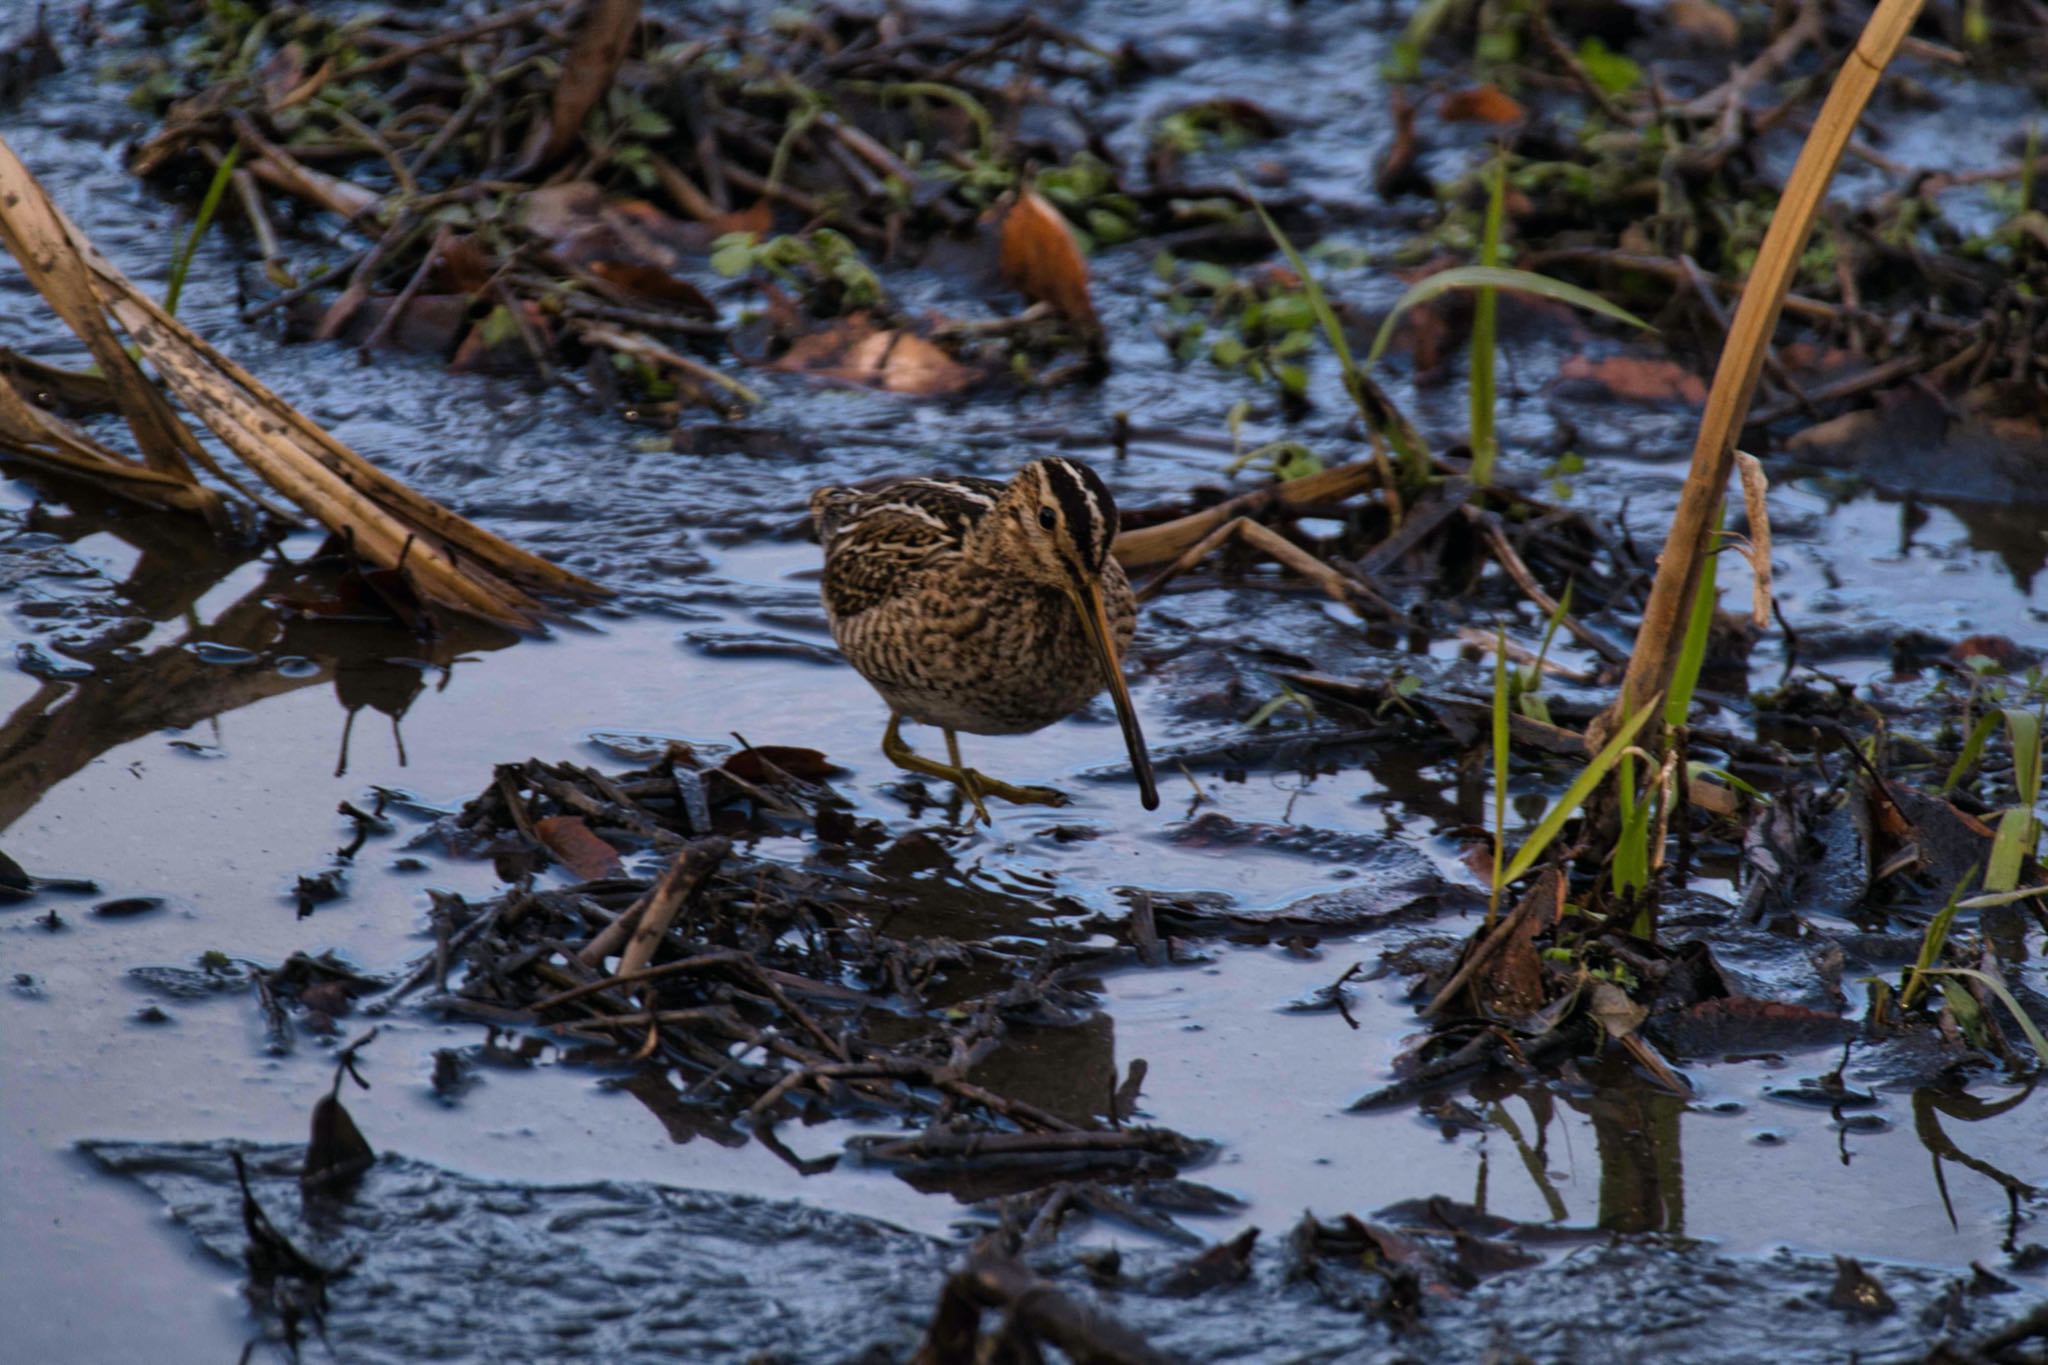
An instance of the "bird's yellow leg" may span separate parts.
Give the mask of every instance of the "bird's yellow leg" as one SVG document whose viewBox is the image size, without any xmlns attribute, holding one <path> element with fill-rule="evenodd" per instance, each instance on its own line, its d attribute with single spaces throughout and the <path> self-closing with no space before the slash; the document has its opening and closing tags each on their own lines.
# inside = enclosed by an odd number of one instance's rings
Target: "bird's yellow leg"
<svg viewBox="0 0 2048 1365">
<path fill-rule="evenodd" d="M 919 755 L 900 736 L 901 717 L 892 713 L 882 744 L 884 756 L 904 770 L 943 780 L 953 784 L 972 804 L 984 825 L 992 822 L 982 799 L 985 794 L 1018 804 L 1064 805 L 1067 799 L 1062 793 L 1049 788 L 1015 786 L 992 779 L 961 764 L 956 734 L 950 730 L 945 731 L 951 764 L 942 764 Z"/>
<path fill-rule="evenodd" d="M 952 766 L 969 785 L 965 789 L 978 807 L 980 795 L 993 796 L 1011 803 L 1062 806 L 1068 804 L 1068 797 L 1053 788 L 1030 786 L 1018 786 L 999 781 L 966 766 L 962 762 L 956 733 L 948 728 L 944 732 Z"/>
</svg>

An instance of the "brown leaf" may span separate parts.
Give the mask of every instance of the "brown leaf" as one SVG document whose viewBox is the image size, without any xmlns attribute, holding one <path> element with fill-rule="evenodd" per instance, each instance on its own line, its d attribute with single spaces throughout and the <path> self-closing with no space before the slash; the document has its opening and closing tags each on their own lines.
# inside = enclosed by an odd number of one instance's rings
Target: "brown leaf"
<svg viewBox="0 0 2048 1365">
<path fill-rule="evenodd" d="M 435 248 L 437 273 L 449 289 L 470 296 L 481 294 L 488 286 L 496 270 L 496 264 L 474 234 L 443 233 Z"/>
<path fill-rule="evenodd" d="M 1595 359 L 1582 355 L 1568 357 L 1558 372 L 1559 380 L 1587 381 L 1600 386 L 1616 398 L 1639 403 L 1683 403 L 1697 407 L 1705 402 L 1706 388 L 1700 377 L 1673 360 L 1622 354 Z"/>
<path fill-rule="evenodd" d="M 1702 1001 L 1674 1016 L 1660 1014 L 1660 1021 L 1651 1026 L 1657 1037 L 1681 1056 L 1710 1059 L 1732 1054 L 1764 1053 L 1836 1045 L 1856 1031 L 1856 1024 L 1839 1016 L 1794 1003 L 1735 996 Z"/>
<path fill-rule="evenodd" d="M 1451 92 L 1444 97 L 1438 107 L 1439 117 L 1447 122 L 1477 122 L 1501 125 L 1521 122 L 1527 113 L 1518 102 L 1491 83 Z"/>
<path fill-rule="evenodd" d="M 2024 650 L 2007 636 L 1983 634 L 1970 636 L 1952 646 L 1946 657 L 1961 665 L 1974 657 L 1986 658 L 2008 671 L 2021 668 L 2033 661 L 2035 656 Z"/>
<path fill-rule="evenodd" d="M 981 372 L 957 361 L 928 340 L 902 330 L 877 330 L 865 313 L 856 313 L 799 339 L 782 356 L 770 363 L 771 368 L 892 392 L 931 397 L 959 392 L 982 378 Z"/>
<path fill-rule="evenodd" d="M 516 371 L 530 369 L 533 363 L 525 341 L 521 335 L 513 335 L 495 343 L 486 340 L 486 322 L 480 321 L 465 334 L 450 362 L 450 372 L 459 373 L 500 370 Z M 534 300 L 515 300 L 519 314 L 541 337 L 544 346 L 552 331 L 551 321 Z"/>
<path fill-rule="evenodd" d="M 265 106 L 273 110 L 281 107 L 286 97 L 304 81 L 306 49 L 302 43 L 293 40 L 279 48 L 258 70 L 257 79 L 263 90 Z"/>
<path fill-rule="evenodd" d="M 580 816 L 558 816 L 545 817 L 535 822 L 534 830 L 540 841 L 558 861 L 583 880 L 595 880 L 617 876 L 623 867 L 617 850 L 593 832 Z"/>
<path fill-rule="evenodd" d="M 1099 323 L 1090 296 L 1088 270 L 1073 232 L 1062 214 L 1033 189 L 1023 188 L 1003 218 L 998 262 L 1004 282 L 1029 299 L 1047 304 L 1090 334 L 1099 333 Z"/>
<path fill-rule="evenodd" d="M 1739 42 L 1740 26 L 1734 15 L 1712 0 L 1667 0 L 1665 15 L 1675 29 L 1700 43 L 1724 49 L 1734 48 Z"/>
<path fill-rule="evenodd" d="M 1415 129 L 1415 107 L 1397 86 L 1389 94 L 1393 135 L 1374 175 L 1374 189 L 1383 198 L 1391 198 L 1404 193 L 1429 193 L 1429 181 L 1416 168 L 1418 141 Z"/>
<path fill-rule="evenodd" d="M 1609 1036 L 1619 1040 L 1632 1034 L 1648 1015 L 1647 1009 L 1631 999 L 1621 987 L 1609 981 L 1598 981 L 1593 984 L 1587 1000 L 1587 1012 L 1601 1024 Z"/>
<path fill-rule="evenodd" d="M 717 234 L 708 224 L 682 222 L 643 200 L 607 199 L 597 184 L 574 180 L 529 192 L 522 206 L 522 225 L 561 265 L 597 287 L 597 291 L 622 305 L 682 312 L 705 318 L 717 317 L 717 309 L 693 283 L 675 274 L 686 254 L 704 251 Z"/>
<path fill-rule="evenodd" d="M 317 1101 L 312 1114 L 309 1139 L 300 1177 L 302 1185 L 310 1189 L 337 1191 L 345 1188 L 375 1163 L 374 1151 L 336 1095 L 328 1094 Z"/>
<path fill-rule="evenodd" d="M 843 771 L 819 750 L 794 746 L 758 745 L 731 755 L 723 766 L 743 779 L 755 783 L 769 782 L 774 776 L 769 770 L 770 765 L 788 775 L 805 781 L 817 781 Z"/>
<path fill-rule="evenodd" d="M 769 233 L 775 224 L 772 204 L 764 197 L 747 208 L 715 216 L 705 221 L 705 225 L 719 235 L 736 232 L 751 232 L 761 236 Z"/>
<path fill-rule="evenodd" d="M 536 125 L 525 156 L 521 157 L 523 170 L 548 165 L 567 151 L 581 134 L 586 115 L 605 97 L 628 51 L 640 20 L 641 0 L 589 0 L 583 10 L 574 45 L 560 69 L 547 121 Z"/>
</svg>

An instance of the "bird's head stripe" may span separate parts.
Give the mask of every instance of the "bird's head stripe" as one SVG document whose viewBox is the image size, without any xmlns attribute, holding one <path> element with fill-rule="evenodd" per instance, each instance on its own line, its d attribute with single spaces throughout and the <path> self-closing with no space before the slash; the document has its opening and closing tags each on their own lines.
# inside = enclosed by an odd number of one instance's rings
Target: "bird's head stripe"
<svg viewBox="0 0 2048 1365">
<path fill-rule="evenodd" d="M 1044 469 L 1048 486 L 1059 503 L 1075 544 L 1081 549 L 1091 568 L 1099 568 L 1107 548 L 1104 544 L 1105 522 L 1101 501 L 1106 492 L 1092 472 L 1065 460 L 1053 459 L 1045 462 Z"/>
</svg>

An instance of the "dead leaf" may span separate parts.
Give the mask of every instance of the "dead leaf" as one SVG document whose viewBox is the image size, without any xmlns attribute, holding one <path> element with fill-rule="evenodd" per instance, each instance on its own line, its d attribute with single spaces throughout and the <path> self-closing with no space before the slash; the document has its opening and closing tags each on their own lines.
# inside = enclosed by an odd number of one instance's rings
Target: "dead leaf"
<svg viewBox="0 0 2048 1365">
<path fill-rule="evenodd" d="M 1987 658 L 2006 671 L 2018 670 L 2035 661 L 2037 656 L 2024 650 L 2008 637 L 2001 635 L 1972 635 L 1953 645 L 1946 656 L 1960 665 L 1975 657 Z"/>
<path fill-rule="evenodd" d="M 1518 123 L 1525 119 L 1527 113 L 1518 102 L 1491 83 L 1450 92 L 1438 105 L 1438 117 L 1447 122 L 1478 122 L 1499 125 Z"/>
<path fill-rule="evenodd" d="M 1708 1060 L 1733 1054 L 1767 1053 L 1836 1045 L 1857 1030 L 1853 1021 L 1799 1004 L 1741 996 L 1704 1000 L 1675 1015 L 1663 1014 L 1651 1028 L 1657 1038 L 1681 1056 Z"/>
<path fill-rule="evenodd" d="M 770 765 L 787 775 L 806 781 L 817 781 L 844 771 L 822 752 L 811 748 L 773 745 L 757 745 L 732 754 L 722 766 L 748 782 L 761 783 L 773 780 L 774 774 L 769 771 Z"/>
<path fill-rule="evenodd" d="M 330 1093 L 316 1101 L 311 1120 L 309 1139 L 300 1177 L 302 1185 L 310 1190 L 339 1193 L 375 1163 L 374 1151 L 336 1094 Z"/>
<path fill-rule="evenodd" d="M 279 108 L 286 96 L 304 82 L 306 49 L 302 42 L 291 41 L 280 47 L 258 70 L 256 77 L 264 93 L 264 104 L 271 109 Z"/>
<path fill-rule="evenodd" d="M 1598 385 L 1616 398 L 1639 403 L 1684 403 L 1693 407 L 1705 404 L 1706 386 L 1700 377 L 1673 360 L 1616 353 L 1599 359 L 1581 355 L 1569 357 L 1559 369 L 1558 380 L 1587 381 Z"/>
<path fill-rule="evenodd" d="M 1667 0 L 1665 15 L 1675 29 L 1697 42 L 1722 49 L 1730 49 L 1737 46 L 1740 36 L 1740 26 L 1735 16 L 1712 0 Z"/>
<path fill-rule="evenodd" d="M 1630 1036 L 1649 1014 L 1647 1008 L 1633 1001 L 1620 986 L 1608 981 L 1593 982 L 1587 997 L 1587 1012 L 1601 1024 L 1609 1036 L 1617 1040 Z"/>
<path fill-rule="evenodd" d="M 1101 328 L 1090 297 L 1088 270 L 1073 231 L 1062 214 L 1033 189 L 1023 188 L 1003 218 L 998 262 L 1004 282 L 1032 301 L 1046 303 L 1089 334 L 1097 334 Z"/>
<path fill-rule="evenodd" d="M 1748 533 L 1748 543 L 1744 551 L 1752 571 L 1752 622 L 1759 631 L 1768 626 L 1771 618 L 1772 583 L 1772 542 L 1767 503 L 1768 481 L 1759 459 L 1745 452 L 1736 451 L 1734 455 L 1740 476 Z"/>
<path fill-rule="evenodd" d="M 536 124 L 517 174 L 552 163 L 569 149 L 581 135 L 586 116 L 607 94 L 636 34 L 641 14 L 640 0 L 587 0 L 578 23 L 575 42 L 560 68 L 547 121 Z"/>
<path fill-rule="evenodd" d="M 496 269 L 496 264 L 474 235 L 448 233 L 444 230 L 435 247 L 435 264 L 437 273 L 447 289 L 473 297 L 479 295 L 488 287 Z"/>
<path fill-rule="evenodd" d="M 770 363 L 771 368 L 892 392 L 920 396 L 937 396 L 960 392 L 982 378 L 981 372 L 959 362 L 930 341 L 900 329 L 878 330 L 865 313 L 856 313 L 797 340 L 785 354 Z"/>
<path fill-rule="evenodd" d="M 1385 200 L 1401 194 L 1427 194 L 1431 188 L 1428 179 L 1417 170 L 1418 141 L 1415 129 L 1415 107 L 1398 87 L 1390 89 L 1389 100 L 1393 134 L 1375 172 L 1374 181 L 1375 190 Z"/>
<path fill-rule="evenodd" d="M 618 876 L 622 869 L 620 855 L 611 845 L 594 833 L 580 816 L 558 815 L 541 818 L 534 823 L 534 831 L 539 840 L 560 863 L 583 880 L 597 880 Z"/>
<path fill-rule="evenodd" d="M 599 293 L 622 305 L 686 313 L 701 318 L 716 318 L 717 309 L 696 286 L 676 273 L 686 255 L 704 252 L 717 234 L 710 225 L 679 221 L 644 200 L 608 199 L 593 181 L 571 181 L 538 189 L 525 196 L 520 219 L 527 233 L 544 245 L 559 264 L 594 285 Z"/>
</svg>

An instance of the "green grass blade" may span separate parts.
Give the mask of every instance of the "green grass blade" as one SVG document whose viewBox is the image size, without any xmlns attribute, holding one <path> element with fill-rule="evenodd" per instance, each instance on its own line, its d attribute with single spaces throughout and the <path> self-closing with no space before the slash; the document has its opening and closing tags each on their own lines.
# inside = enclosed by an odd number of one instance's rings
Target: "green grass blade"
<svg viewBox="0 0 2048 1365">
<path fill-rule="evenodd" d="M 2036 842 L 2035 820 L 2031 809 L 2015 806 L 2004 811 L 1997 826 L 1984 881 L 1985 890 L 1993 892 L 2005 892 L 2017 888 L 2024 860 L 2029 856 Z"/>
<path fill-rule="evenodd" d="M 1925 932 L 1916 963 L 1911 970 L 1900 995 L 1901 1008 L 1910 1008 L 1925 986 L 1925 978 L 1933 972 L 1960 904 L 1962 893 L 1977 874 L 1974 866 L 1957 883 L 1945 905 L 1930 922 Z"/>
<path fill-rule="evenodd" d="M 1618 896 L 1647 886 L 1649 878 L 1648 833 L 1653 804 L 1646 792 L 1639 798 L 1636 790 L 1634 754 L 1624 754 L 1617 767 L 1616 780 L 1622 814 L 1622 822 L 1611 870 L 1611 885 Z"/>
<path fill-rule="evenodd" d="M 223 157 L 203 197 L 189 234 L 173 260 L 164 305 L 166 313 L 175 315 L 189 269 L 201 239 L 213 221 L 239 158 L 241 147 L 237 142 Z"/>
<path fill-rule="evenodd" d="M 1505 884 L 1502 877 L 1506 830 L 1505 819 L 1510 747 L 1510 709 L 1505 628 L 1497 628 L 1492 716 L 1492 742 L 1494 777 L 1494 828 L 1493 873 L 1487 922 L 1491 923 L 1497 911 L 1499 894 Z"/>
<path fill-rule="evenodd" d="M 1949 772 L 1940 792 L 1944 797 L 1952 793 L 1970 769 L 1977 763 L 1990 736 L 1999 723 L 2000 717 L 1997 712 L 1987 712 L 1979 717 L 1972 729 L 1960 754 Z"/>
<path fill-rule="evenodd" d="M 1685 724 L 1704 660 L 1717 597 L 1716 583 L 1718 554 L 1707 554 L 1701 567 L 1699 582 L 1672 682 L 1664 707 L 1664 724 L 1673 727 Z"/>
<path fill-rule="evenodd" d="M 1245 197 L 1301 282 L 1304 294 L 1340 365 L 1346 387 L 1368 429 L 1383 432 L 1403 461 L 1403 482 L 1419 484 L 1428 475 L 1428 452 L 1419 434 L 1356 362 L 1339 319 L 1304 258 L 1260 203 L 1246 191 Z"/>
<path fill-rule="evenodd" d="M 1546 814 L 1528 841 L 1523 845 L 1495 885 L 1502 888 L 1519 878 L 1539 859 L 1558 835 L 1569 818 L 1620 760 L 1637 733 L 1656 712 L 1659 698 L 1653 698 L 1650 703 L 1639 709 L 1614 735 Z"/>
<path fill-rule="evenodd" d="M 1524 690 L 1532 692 L 1539 686 L 1543 667 L 1561 622 L 1570 612 L 1575 586 L 1575 578 L 1567 582 L 1554 610 L 1549 615 L 1536 660 L 1526 675 Z"/>
<path fill-rule="evenodd" d="M 1470 480 L 1477 488 L 1489 486 L 1498 449 L 1494 423 L 1496 395 L 1495 366 L 1497 295 L 1493 288 L 1481 287 L 1477 292 L 1469 352 L 1469 390 L 1471 451 Z M 1506 155 L 1504 150 L 1496 155 L 1490 169 L 1490 187 L 1480 251 L 1480 266 L 1498 266 L 1503 213 Z"/>
<path fill-rule="evenodd" d="M 1770 798 L 1752 784 L 1724 768 L 1701 761 L 1687 761 L 1686 770 L 1688 778 L 1711 776 L 1738 792 L 1761 804 L 1770 805 Z"/>
<path fill-rule="evenodd" d="M 1999 906 L 2034 897 L 2048 898 L 2048 885 L 2038 885 L 1994 893 L 1982 894 L 1959 902 L 1959 908 L 1976 909 Z"/>
<path fill-rule="evenodd" d="M 1532 294 L 1575 306 L 1647 331 L 1655 331 L 1648 323 L 1598 295 L 1577 286 L 1529 271 L 1496 266 L 1474 265 L 1449 269 L 1420 279 L 1401 296 L 1383 322 L 1364 364 L 1369 368 L 1385 354 L 1400 316 L 1407 310 L 1453 290 L 1489 288 Z"/>
<path fill-rule="evenodd" d="M 2012 749 L 2018 805 L 2031 809 L 2040 799 L 2042 768 L 2042 748 L 2039 717 L 2036 713 L 2022 708 L 2005 708 L 2004 713 Z"/>
<path fill-rule="evenodd" d="M 1985 987 L 1999 1000 L 2018 1023 L 2037 1056 L 2037 1063 L 2048 1064 L 2048 1038 L 2024 1010 L 2006 986 L 1994 977 L 1977 968 L 1928 968 L 1926 975 L 1962 977 L 1974 979 Z"/>
</svg>

